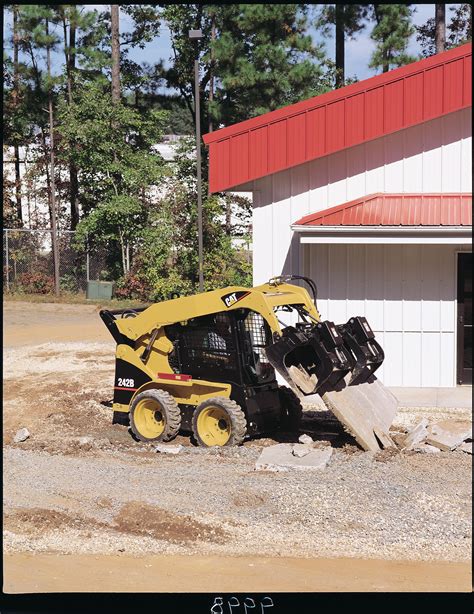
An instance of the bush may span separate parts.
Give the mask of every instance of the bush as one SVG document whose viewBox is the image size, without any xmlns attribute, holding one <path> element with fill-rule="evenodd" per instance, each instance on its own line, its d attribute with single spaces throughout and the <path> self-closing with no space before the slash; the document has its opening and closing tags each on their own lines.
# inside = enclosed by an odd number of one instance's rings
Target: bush
<svg viewBox="0 0 474 614">
<path fill-rule="evenodd" d="M 130 273 L 116 281 L 115 297 L 119 299 L 134 299 L 148 301 L 150 297 L 151 290 L 148 284 L 139 275 Z"/>
<path fill-rule="evenodd" d="M 64 274 L 60 279 L 60 287 L 61 291 L 66 292 L 75 293 L 79 290 L 78 283 L 76 277 L 72 274 Z"/>
<path fill-rule="evenodd" d="M 19 275 L 16 279 L 16 283 L 22 292 L 35 294 L 53 294 L 55 289 L 54 278 L 45 274 L 40 272 L 36 272 L 34 273 L 24 273 Z"/>
</svg>

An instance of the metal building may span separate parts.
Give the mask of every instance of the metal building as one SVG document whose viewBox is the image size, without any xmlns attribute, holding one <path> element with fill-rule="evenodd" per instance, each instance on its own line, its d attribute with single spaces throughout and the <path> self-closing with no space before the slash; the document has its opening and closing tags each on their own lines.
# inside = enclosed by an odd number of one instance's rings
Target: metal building
<svg viewBox="0 0 474 614">
<path fill-rule="evenodd" d="M 343 88 L 228 127 L 204 136 L 210 155 L 210 191 L 250 191 L 253 195 L 253 228 L 254 284 L 284 272 L 310 275 L 318 283 L 318 306 L 324 318 L 341 324 L 352 315 L 366 315 L 387 355 L 379 376 L 387 386 L 446 387 L 472 383 L 472 238 L 471 71 L 472 45 L 466 45 Z"/>
</svg>

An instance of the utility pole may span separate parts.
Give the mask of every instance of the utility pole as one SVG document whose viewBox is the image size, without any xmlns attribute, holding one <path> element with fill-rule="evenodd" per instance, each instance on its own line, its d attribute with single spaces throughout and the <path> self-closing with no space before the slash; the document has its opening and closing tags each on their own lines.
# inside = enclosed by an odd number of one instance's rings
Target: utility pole
<svg viewBox="0 0 474 614">
<path fill-rule="evenodd" d="M 203 267 L 203 242 L 202 207 L 202 189 L 201 166 L 201 138 L 200 115 L 199 73 L 199 52 L 198 43 L 203 37 L 201 30 L 189 30 L 189 38 L 195 41 L 196 45 L 196 50 L 194 66 L 195 80 L 195 113 L 196 135 L 197 180 L 198 216 L 198 257 L 199 279 L 199 291 L 204 292 Z"/>
<path fill-rule="evenodd" d="M 50 85 L 48 94 L 49 110 L 50 144 L 50 188 L 51 218 L 52 245 L 54 265 L 55 291 L 56 296 L 60 294 L 59 273 L 59 254 L 57 232 L 56 190 L 55 185 L 55 167 L 54 144 L 54 128 L 53 101 L 51 81 L 51 43 L 47 44 L 47 64 L 48 78 Z M 49 37 L 49 20 L 46 18 L 46 36 Z"/>
</svg>

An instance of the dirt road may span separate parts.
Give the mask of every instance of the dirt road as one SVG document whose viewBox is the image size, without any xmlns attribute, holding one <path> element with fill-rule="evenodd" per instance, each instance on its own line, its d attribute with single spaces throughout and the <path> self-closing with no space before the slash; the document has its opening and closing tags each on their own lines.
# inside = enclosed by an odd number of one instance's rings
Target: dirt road
<svg viewBox="0 0 474 614">
<path fill-rule="evenodd" d="M 329 466 L 323 472 L 275 474 L 254 471 L 254 463 L 264 446 L 276 443 L 272 438 L 252 441 L 239 448 L 208 450 L 193 447 L 185 434 L 176 439 L 184 448 L 178 456 L 158 455 L 151 446 L 136 443 L 125 428 L 111 423 L 111 403 L 115 347 L 94 306 L 4 303 L 4 534 L 5 590 L 10 592 L 95 590 L 212 591 L 426 590 L 469 591 L 471 531 L 471 458 L 460 451 L 435 455 L 401 455 L 379 459 L 358 449 L 327 412 L 305 411 L 304 429 L 335 448 Z M 20 427 L 27 427 L 32 435 L 27 441 L 15 445 L 12 438 Z M 404 412 L 403 424 L 415 421 L 417 416 Z M 202 576 L 208 584 L 202 589 Z"/>
<path fill-rule="evenodd" d="M 122 592 L 195 592 L 200 593 L 239 592 L 375 592 L 396 591 L 441 592 L 447 591 L 470 592 L 469 563 L 417 562 L 379 560 L 277 558 L 253 557 L 175 556 L 149 556 L 143 557 L 78 555 L 74 556 L 17 554 L 5 556 L 5 589 L 7 593 L 28 592 L 81 592 L 86 585 L 89 592 L 114 592 L 119 585 Z"/>
</svg>

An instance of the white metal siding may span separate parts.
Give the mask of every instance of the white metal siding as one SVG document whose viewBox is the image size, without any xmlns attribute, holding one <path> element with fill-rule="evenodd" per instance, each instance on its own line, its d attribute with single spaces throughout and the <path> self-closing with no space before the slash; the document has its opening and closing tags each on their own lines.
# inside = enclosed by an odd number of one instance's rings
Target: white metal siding
<svg viewBox="0 0 474 614">
<path fill-rule="evenodd" d="M 456 370 L 455 339 L 456 323 L 456 253 L 463 247 L 452 245 L 443 246 L 425 245 L 304 245 L 303 250 L 303 272 L 315 280 L 318 287 L 318 307 L 322 317 L 342 324 L 354 315 L 364 315 L 371 325 L 386 354 L 385 362 L 379 371 L 380 378 L 387 386 L 455 386 Z"/>
<path fill-rule="evenodd" d="M 254 284 L 263 283 L 271 277 L 284 273 L 306 273 L 315 279 L 320 290 L 319 305 L 323 318 L 343 323 L 352 315 L 366 315 L 388 356 L 380 374 L 383 382 L 392 386 L 454 386 L 456 382 L 456 312 L 456 250 L 463 247 L 454 245 L 300 245 L 299 236 L 291 231 L 290 225 L 303 216 L 375 192 L 472 192 L 471 110 L 467 109 L 263 178 L 254 182 L 253 241 Z"/>
</svg>

